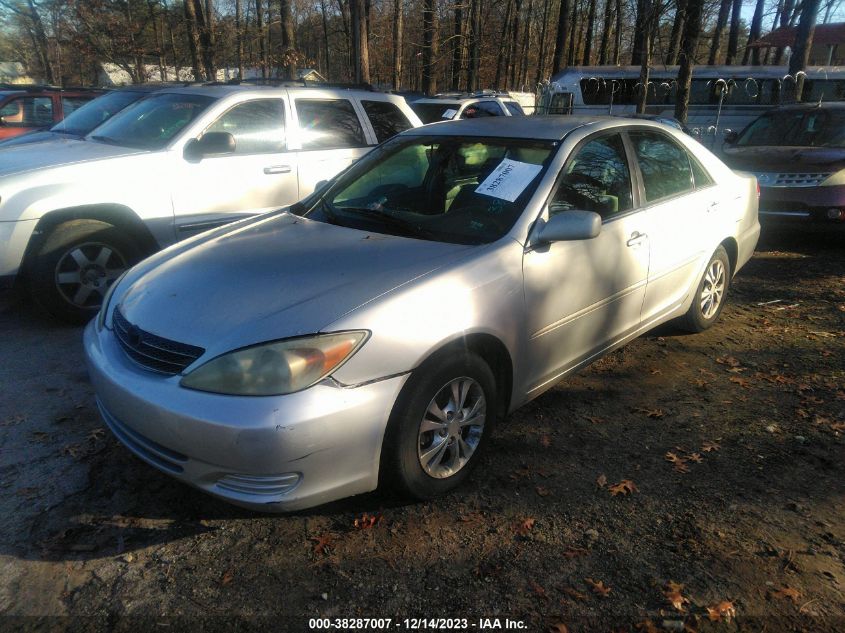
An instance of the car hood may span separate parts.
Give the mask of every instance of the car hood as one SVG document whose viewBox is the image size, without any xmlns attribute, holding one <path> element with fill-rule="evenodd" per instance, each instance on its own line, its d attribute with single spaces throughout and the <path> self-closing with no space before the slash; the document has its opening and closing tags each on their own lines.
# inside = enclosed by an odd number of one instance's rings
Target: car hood
<svg viewBox="0 0 845 633">
<path fill-rule="evenodd" d="M 4 176 L 53 167 L 143 153 L 143 150 L 104 144 L 99 142 L 70 139 L 58 139 L 41 143 L 23 144 L 0 148 L 0 176 Z"/>
<path fill-rule="evenodd" d="M 766 147 L 733 147 L 724 149 L 723 161 L 734 169 L 744 170 L 754 172 L 771 172 L 794 173 L 820 170 L 831 172 L 845 168 L 845 148 Z"/>
<path fill-rule="evenodd" d="M 161 337 L 206 348 L 209 353 L 220 353 L 255 343 L 317 332 L 343 315 L 393 289 L 453 261 L 474 247 L 371 233 L 304 219 L 285 212 L 216 236 L 187 249 L 179 250 L 139 276 L 119 297 L 119 309 L 130 323 Z"/>
</svg>

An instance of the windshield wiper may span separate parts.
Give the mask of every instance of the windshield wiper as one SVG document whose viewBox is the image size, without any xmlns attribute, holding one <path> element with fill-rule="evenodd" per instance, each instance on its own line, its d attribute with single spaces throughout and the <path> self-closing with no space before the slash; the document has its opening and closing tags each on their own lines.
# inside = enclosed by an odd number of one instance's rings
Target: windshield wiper
<svg viewBox="0 0 845 633">
<path fill-rule="evenodd" d="M 345 212 L 349 211 L 366 220 L 383 221 L 387 224 L 403 231 L 410 236 L 416 236 L 425 237 L 431 239 L 440 239 L 437 233 L 409 220 L 396 216 L 387 211 L 379 209 L 372 209 L 364 207 L 340 207 Z"/>
<path fill-rule="evenodd" d="M 93 135 L 90 137 L 94 140 L 108 144 L 115 145 L 121 145 L 121 143 L 113 138 L 101 135 Z"/>
</svg>

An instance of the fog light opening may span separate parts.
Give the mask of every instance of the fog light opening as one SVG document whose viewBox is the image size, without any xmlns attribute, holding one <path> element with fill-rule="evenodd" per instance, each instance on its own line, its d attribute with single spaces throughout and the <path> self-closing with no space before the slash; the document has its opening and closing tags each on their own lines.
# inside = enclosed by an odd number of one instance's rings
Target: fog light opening
<svg viewBox="0 0 845 633">
<path fill-rule="evenodd" d="M 828 219 L 833 220 L 842 220 L 845 215 L 842 209 L 838 208 L 829 208 L 826 213 Z"/>
</svg>

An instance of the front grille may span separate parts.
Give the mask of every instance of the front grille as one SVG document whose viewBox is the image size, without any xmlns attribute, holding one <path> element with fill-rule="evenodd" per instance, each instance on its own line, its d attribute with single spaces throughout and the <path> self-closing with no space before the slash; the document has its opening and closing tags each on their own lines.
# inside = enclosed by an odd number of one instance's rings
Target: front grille
<svg viewBox="0 0 845 633">
<path fill-rule="evenodd" d="M 775 187 L 814 187 L 819 185 L 825 180 L 831 176 L 831 173 L 813 172 L 802 173 L 796 172 L 788 173 L 761 173 L 757 175 L 760 186 Z"/>
<path fill-rule="evenodd" d="M 142 330 L 136 326 L 132 325 L 122 314 L 119 309 L 115 309 L 113 315 L 114 332 L 124 352 L 133 360 L 140 365 L 150 370 L 171 375 L 177 374 L 181 372 L 203 354 L 205 350 L 202 348 L 170 340 Z"/>
</svg>

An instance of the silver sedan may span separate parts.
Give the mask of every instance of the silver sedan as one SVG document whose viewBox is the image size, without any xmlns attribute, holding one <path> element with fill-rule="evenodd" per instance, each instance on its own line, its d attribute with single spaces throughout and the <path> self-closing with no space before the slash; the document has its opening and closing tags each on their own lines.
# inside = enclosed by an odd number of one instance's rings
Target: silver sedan
<svg viewBox="0 0 845 633">
<path fill-rule="evenodd" d="M 671 127 L 645 121 L 567 117 L 530 117 L 440 123 L 399 134 L 297 205 L 198 235 L 146 259 L 113 285 L 98 317 L 84 331 L 87 361 L 105 423 L 141 459 L 187 483 L 236 504 L 265 511 L 297 510 L 389 484 L 421 500 L 439 495 L 461 483 L 478 462 L 495 422 L 572 373 L 666 320 L 697 332 L 713 325 L 722 310 L 733 275 L 750 258 L 759 234 L 756 179 L 733 172 L 699 144 Z"/>
</svg>

